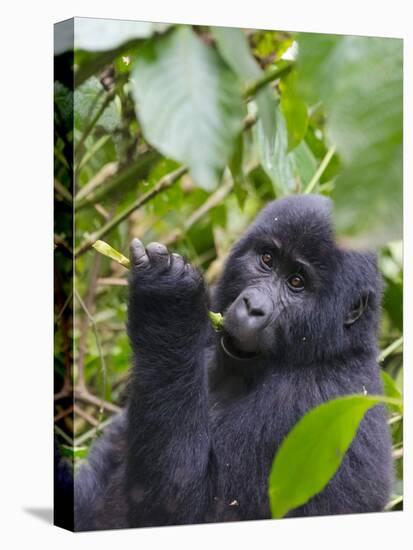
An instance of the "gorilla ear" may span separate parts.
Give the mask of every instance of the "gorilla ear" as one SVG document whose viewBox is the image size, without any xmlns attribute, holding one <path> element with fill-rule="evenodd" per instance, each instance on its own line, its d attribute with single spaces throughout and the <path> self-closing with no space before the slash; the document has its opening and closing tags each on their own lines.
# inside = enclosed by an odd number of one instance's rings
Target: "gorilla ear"
<svg viewBox="0 0 413 550">
<path fill-rule="evenodd" d="M 352 308 L 345 318 L 344 325 L 346 326 L 350 326 L 360 318 L 364 312 L 368 304 L 368 300 L 369 296 L 367 292 L 366 294 L 362 295 L 356 304 Z"/>
</svg>

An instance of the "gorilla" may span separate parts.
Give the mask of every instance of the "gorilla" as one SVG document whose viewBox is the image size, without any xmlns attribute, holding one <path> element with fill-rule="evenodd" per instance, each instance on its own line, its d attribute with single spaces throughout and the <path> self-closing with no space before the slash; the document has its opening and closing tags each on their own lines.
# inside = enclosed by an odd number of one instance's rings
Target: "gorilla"
<svg viewBox="0 0 413 550">
<path fill-rule="evenodd" d="M 382 288 L 374 253 L 344 250 L 333 239 L 330 200 L 313 194 L 278 199 L 266 206 L 230 252 L 221 278 L 210 296 L 200 273 L 180 256 L 153 242 L 145 248 L 137 238 L 132 241 L 129 288 L 128 333 L 134 354 L 125 412 L 115 418 L 103 437 L 92 446 L 87 463 L 78 470 L 74 484 L 75 530 L 87 530 L 263 519 L 270 518 L 268 480 L 273 458 L 284 437 L 309 409 L 338 396 L 364 392 L 382 394 L 377 357 L 377 336 Z M 309 516 L 382 511 L 389 498 L 393 480 L 391 441 L 384 408 L 380 404 L 367 412 L 340 467 L 323 491 L 287 516 Z M 214 333 L 208 317 L 208 309 L 224 314 L 224 328 Z"/>
</svg>

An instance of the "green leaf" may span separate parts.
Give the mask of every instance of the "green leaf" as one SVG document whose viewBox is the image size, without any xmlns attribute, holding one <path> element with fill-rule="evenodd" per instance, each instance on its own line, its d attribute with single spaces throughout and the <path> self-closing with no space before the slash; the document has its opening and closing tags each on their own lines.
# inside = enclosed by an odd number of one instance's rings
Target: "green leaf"
<svg viewBox="0 0 413 550">
<path fill-rule="evenodd" d="M 77 88 L 74 94 L 74 122 L 75 126 L 78 130 L 82 131 L 98 112 L 104 101 L 106 93 L 99 80 L 95 77 L 92 77 Z M 120 113 L 114 101 L 111 101 L 96 122 L 96 126 L 100 126 L 107 132 L 112 132 L 120 124 Z"/>
<path fill-rule="evenodd" d="M 73 131 L 73 92 L 58 81 L 54 81 L 54 92 L 55 114 L 55 122 L 57 126 L 61 125 L 67 133 Z"/>
<path fill-rule="evenodd" d="M 292 156 L 288 154 L 288 138 L 285 121 L 283 115 L 277 107 L 275 114 L 277 131 L 273 140 L 268 139 L 264 130 L 263 125 L 260 119 L 253 129 L 253 133 L 258 151 L 258 155 L 263 168 L 272 181 L 276 195 L 289 193 L 294 191 L 296 187 L 296 183 L 294 175 L 294 164 Z"/>
<path fill-rule="evenodd" d="M 192 177 L 197 185 L 207 190 L 214 189 L 233 152 L 235 138 L 242 129 L 244 111 L 240 84 L 212 47 L 206 46 L 189 27 L 182 26 L 163 37 L 151 41 L 138 53 L 133 70 L 133 91 L 138 116 L 146 139 L 163 154 L 188 166 Z"/>
<path fill-rule="evenodd" d="M 304 139 L 295 148 L 291 153 L 294 160 L 295 172 L 296 178 L 298 178 L 302 188 L 305 188 L 310 181 L 314 174 L 317 168 L 317 162 L 311 150 Z"/>
<path fill-rule="evenodd" d="M 242 80 L 246 87 L 254 81 L 262 77 L 264 73 L 252 55 L 249 46 L 247 39 L 242 29 L 219 27 L 211 27 L 211 31 L 217 43 L 218 48 L 223 58 L 232 69 Z M 264 131 L 268 140 L 271 141 L 275 138 L 276 125 L 275 110 L 277 104 L 273 92 L 269 86 L 265 86 L 257 95 L 255 99 L 258 109 L 259 116 L 262 122 Z"/>
<path fill-rule="evenodd" d="M 211 321 L 212 327 L 213 325 L 214 330 L 219 331 L 223 329 L 224 319 L 223 315 L 222 314 L 209 311 L 208 314 Z"/>
<path fill-rule="evenodd" d="M 234 153 L 229 164 L 230 169 L 234 183 L 233 191 L 238 201 L 239 206 L 242 208 L 248 193 L 245 186 L 245 180 L 243 170 L 243 155 L 244 149 L 243 134 L 240 134 L 236 140 Z"/>
<path fill-rule="evenodd" d="M 365 395 L 351 395 L 332 400 L 316 407 L 303 416 L 289 433 L 280 446 L 273 462 L 269 482 L 269 495 L 272 514 L 274 518 L 281 518 L 291 510 L 305 503 L 316 494 L 322 491 L 338 469 L 355 435 L 359 425 L 365 413 L 372 407 L 380 403 L 387 403 L 400 404 L 399 400 L 381 396 Z"/>
<path fill-rule="evenodd" d="M 88 454 L 88 447 L 85 446 L 73 447 L 63 444 L 60 447 L 61 454 L 63 457 L 74 458 L 86 458 Z"/>
<path fill-rule="evenodd" d="M 300 97 L 296 92 L 296 72 L 292 72 L 280 83 L 281 97 L 280 106 L 286 122 L 288 137 L 288 150 L 290 151 L 296 147 L 304 138 L 306 134 L 309 120 L 307 106 L 305 102 Z"/>
<path fill-rule="evenodd" d="M 223 58 L 233 71 L 241 77 L 245 83 L 247 81 L 252 81 L 262 76 L 263 72 L 255 60 L 250 51 L 246 36 L 242 29 L 221 27 L 211 27 L 211 32 L 216 41 L 219 51 Z"/>
<path fill-rule="evenodd" d="M 324 101 L 327 115 L 326 128 L 331 143 L 336 144 L 343 168 L 337 180 L 332 196 L 335 200 L 337 229 L 348 235 L 359 235 L 375 245 L 400 237 L 402 226 L 402 126 L 403 92 L 403 42 L 397 39 L 323 35 L 304 33 L 298 36 L 299 49 L 298 68 L 300 90 L 312 102 Z"/>
<path fill-rule="evenodd" d="M 398 388 L 397 387 L 395 382 L 391 376 L 385 371 L 381 370 L 381 376 L 383 384 L 384 390 L 385 395 L 389 397 L 398 399 L 402 399 L 402 395 Z"/>
<path fill-rule="evenodd" d="M 263 168 L 272 181 L 276 196 L 296 192 L 306 186 L 315 172 L 317 165 L 315 157 L 307 144 L 303 141 L 290 152 L 288 148 L 288 134 L 285 119 L 280 109 L 278 107 L 275 112 L 276 120 L 276 135 L 273 141 L 268 140 L 264 131 L 260 119 L 253 129 L 253 133 L 260 161 Z"/>
<path fill-rule="evenodd" d="M 91 18 L 75 18 L 74 31 L 74 38 L 75 48 L 92 51 L 102 51 L 114 49 L 123 44 L 132 40 L 149 38 L 156 31 L 161 31 L 167 28 L 168 24 L 122 20 Z"/>
<path fill-rule="evenodd" d="M 253 51 L 256 56 L 263 59 L 270 57 L 276 60 L 280 59 L 284 52 L 290 48 L 293 42 L 292 36 L 282 31 L 254 30 L 252 34 L 251 40 L 253 44 Z"/>
<path fill-rule="evenodd" d="M 101 240 L 97 240 L 92 246 L 98 252 L 116 261 L 120 264 L 129 269 L 130 267 L 130 260 L 109 245 L 105 242 Z"/>
</svg>

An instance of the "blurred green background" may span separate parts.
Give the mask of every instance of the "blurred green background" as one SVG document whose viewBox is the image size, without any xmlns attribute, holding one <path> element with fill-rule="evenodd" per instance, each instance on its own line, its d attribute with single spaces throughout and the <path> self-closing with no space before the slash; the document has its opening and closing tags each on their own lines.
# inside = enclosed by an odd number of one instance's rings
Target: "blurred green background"
<svg viewBox="0 0 413 550">
<path fill-rule="evenodd" d="M 85 458 L 90 444 L 123 402 L 131 353 L 125 331 L 127 269 L 91 249 L 94 240 L 102 239 L 127 256 L 131 237 L 164 243 L 199 266 L 210 284 L 217 280 L 228 251 L 264 204 L 273 199 L 291 193 L 322 193 L 334 199 L 337 238 L 345 246 L 377 249 L 385 283 L 380 341 L 383 367 L 402 392 L 402 40 L 392 39 L 147 23 L 76 18 L 74 26 L 75 51 L 57 51 L 56 67 L 67 58 L 74 59 L 74 89 L 70 75 L 55 70 L 55 156 L 56 336 L 55 359 L 56 383 L 56 433 L 68 448 L 74 443 L 76 459 Z M 392 507 L 402 506 L 402 416 L 394 413 L 391 420 L 398 477 Z M 70 321 L 72 252 L 74 256 L 74 333 Z M 72 208 L 75 213 L 74 233 L 71 223 Z M 75 408 L 69 396 L 75 390 Z"/>
</svg>

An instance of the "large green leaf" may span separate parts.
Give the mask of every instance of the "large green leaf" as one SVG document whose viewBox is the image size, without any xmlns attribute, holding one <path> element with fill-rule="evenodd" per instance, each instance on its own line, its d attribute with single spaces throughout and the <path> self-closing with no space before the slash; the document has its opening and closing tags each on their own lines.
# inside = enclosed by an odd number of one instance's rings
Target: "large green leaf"
<svg viewBox="0 0 413 550">
<path fill-rule="evenodd" d="M 312 152 L 306 143 L 302 141 L 291 151 L 289 151 L 289 141 L 287 128 L 285 119 L 280 109 L 276 108 L 275 114 L 276 120 L 276 132 L 273 140 L 268 139 L 260 119 L 253 129 L 254 137 L 258 154 L 261 164 L 265 171 L 272 181 L 276 196 L 287 194 L 301 190 L 308 184 L 316 169 L 317 164 Z"/>
<path fill-rule="evenodd" d="M 349 235 L 361 234 L 369 238 L 370 242 L 377 244 L 400 236 L 402 227 L 402 76 L 402 41 L 396 39 L 302 34 L 298 36 L 299 48 L 299 71 L 301 90 L 313 102 L 324 100 L 327 113 L 327 130 L 330 140 L 335 143 L 343 162 L 343 171 L 337 179 L 333 196 L 337 205 L 336 218 L 338 229 Z"/>
<path fill-rule="evenodd" d="M 204 44 L 189 27 L 182 26 L 162 38 L 150 42 L 139 51 L 133 71 L 133 89 L 138 116 L 146 139 L 163 154 L 189 166 L 190 172 L 195 182 L 204 189 L 211 190 L 215 187 L 233 151 L 235 138 L 242 129 L 244 112 L 240 84 L 235 76 L 222 61 L 214 49 Z"/>
<path fill-rule="evenodd" d="M 281 95 L 281 109 L 285 119 L 288 135 L 288 149 L 291 150 L 295 148 L 304 138 L 306 134 L 308 125 L 308 113 L 307 106 L 296 91 L 296 82 L 297 74 L 295 70 L 287 76 L 287 77 L 284 81 L 280 83 Z"/>
<path fill-rule="evenodd" d="M 246 86 L 255 80 L 259 79 L 264 73 L 252 55 L 245 34 L 241 29 L 220 27 L 211 27 L 211 31 L 217 43 L 218 48 L 223 58 L 236 74 L 238 74 Z M 262 122 L 264 131 L 268 140 L 271 141 L 275 138 L 276 125 L 275 110 L 277 106 L 273 91 L 268 85 L 257 93 L 255 100 L 257 104 L 259 116 Z"/>
<path fill-rule="evenodd" d="M 269 481 L 269 495 L 272 514 L 274 518 L 281 518 L 291 510 L 305 503 L 324 488 L 338 469 L 355 435 L 359 425 L 365 413 L 373 406 L 383 402 L 387 403 L 400 404 L 399 400 L 382 396 L 352 395 L 338 398 L 322 404 L 308 412 L 294 427 L 283 441 L 274 459 Z"/>
<path fill-rule="evenodd" d="M 149 38 L 156 31 L 164 30 L 169 25 L 157 23 L 121 20 L 90 18 L 80 18 L 76 17 L 74 27 L 74 38 L 75 48 L 92 51 L 102 51 L 114 49 L 123 44 L 132 40 Z"/>
<path fill-rule="evenodd" d="M 283 115 L 277 107 L 275 115 L 277 130 L 273 140 L 268 139 L 261 120 L 260 119 L 253 129 L 253 132 L 261 164 L 265 171 L 272 181 L 276 195 L 288 193 L 294 191 L 296 185 L 294 177 L 294 168 L 292 156 L 288 154 L 288 136 L 285 121 Z"/>
</svg>

